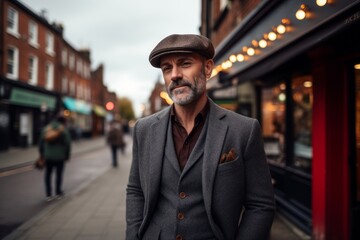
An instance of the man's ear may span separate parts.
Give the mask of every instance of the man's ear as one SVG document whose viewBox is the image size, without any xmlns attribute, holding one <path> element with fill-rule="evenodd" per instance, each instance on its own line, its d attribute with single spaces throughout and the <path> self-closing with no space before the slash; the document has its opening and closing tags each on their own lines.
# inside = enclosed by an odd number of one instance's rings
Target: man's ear
<svg viewBox="0 0 360 240">
<path fill-rule="evenodd" d="M 211 59 L 207 59 L 205 63 L 205 71 L 206 77 L 208 80 L 211 76 L 214 65 L 214 61 Z"/>
</svg>

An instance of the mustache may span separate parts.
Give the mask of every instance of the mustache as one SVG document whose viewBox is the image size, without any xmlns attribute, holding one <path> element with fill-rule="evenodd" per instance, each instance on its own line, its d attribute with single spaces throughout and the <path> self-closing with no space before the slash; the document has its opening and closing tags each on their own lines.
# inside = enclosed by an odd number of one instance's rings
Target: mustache
<svg viewBox="0 0 360 240">
<path fill-rule="evenodd" d="M 192 84 L 188 81 L 183 79 L 179 79 L 179 80 L 171 82 L 168 88 L 169 90 L 170 91 L 171 91 L 178 87 L 183 86 L 187 86 L 191 88 L 192 86 Z"/>
</svg>

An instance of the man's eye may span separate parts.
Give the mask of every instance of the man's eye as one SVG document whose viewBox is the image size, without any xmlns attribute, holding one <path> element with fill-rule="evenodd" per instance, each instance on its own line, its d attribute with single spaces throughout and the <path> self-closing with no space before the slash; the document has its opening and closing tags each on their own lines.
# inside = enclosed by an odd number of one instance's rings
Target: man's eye
<svg viewBox="0 0 360 240">
<path fill-rule="evenodd" d="M 190 66 L 191 64 L 191 62 L 185 62 L 181 65 L 186 66 Z"/>
<path fill-rule="evenodd" d="M 163 67 L 162 70 L 164 72 L 166 72 L 170 70 L 170 67 Z"/>
</svg>

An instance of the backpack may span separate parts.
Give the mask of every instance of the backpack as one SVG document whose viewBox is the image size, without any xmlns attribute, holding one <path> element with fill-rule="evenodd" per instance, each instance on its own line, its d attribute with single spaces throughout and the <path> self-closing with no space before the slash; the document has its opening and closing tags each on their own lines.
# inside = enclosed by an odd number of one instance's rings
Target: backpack
<svg viewBox="0 0 360 240">
<path fill-rule="evenodd" d="M 51 126 L 47 127 L 45 131 L 44 138 L 45 141 L 48 142 L 53 142 L 57 140 L 62 134 L 64 130 L 64 126 L 61 125 L 56 129 Z"/>
</svg>

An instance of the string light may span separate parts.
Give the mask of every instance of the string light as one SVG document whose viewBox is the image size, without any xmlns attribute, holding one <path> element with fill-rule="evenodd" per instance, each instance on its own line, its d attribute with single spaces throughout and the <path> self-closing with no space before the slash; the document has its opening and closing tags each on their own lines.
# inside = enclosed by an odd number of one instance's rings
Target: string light
<svg viewBox="0 0 360 240">
<path fill-rule="evenodd" d="M 255 55 L 255 51 L 253 47 L 252 49 L 251 47 L 247 49 L 247 54 L 250 56 L 254 56 Z"/>
<path fill-rule="evenodd" d="M 326 5 L 328 2 L 327 0 L 316 0 L 316 4 L 321 7 Z"/>
<path fill-rule="evenodd" d="M 277 37 L 276 33 L 275 33 L 271 31 L 271 32 L 268 33 L 268 39 L 272 41 L 275 41 Z"/>
<path fill-rule="evenodd" d="M 267 47 L 267 41 L 263 39 L 259 41 L 259 45 L 262 49 L 263 48 Z"/>
<path fill-rule="evenodd" d="M 242 62 L 246 59 L 245 58 L 243 54 L 238 54 L 237 56 L 237 60 L 238 62 Z"/>
<path fill-rule="evenodd" d="M 295 15 L 298 20 L 304 20 L 306 17 L 306 13 L 308 9 L 306 5 L 305 4 L 301 4 L 300 8 L 297 11 Z"/>
<path fill-rule="evenodd" d="M 232 63 L 236 62 L 236 60 L 237 60 L 235 55 L 234 54 L 230 56 L 229 59 Z"/>
</svg>

